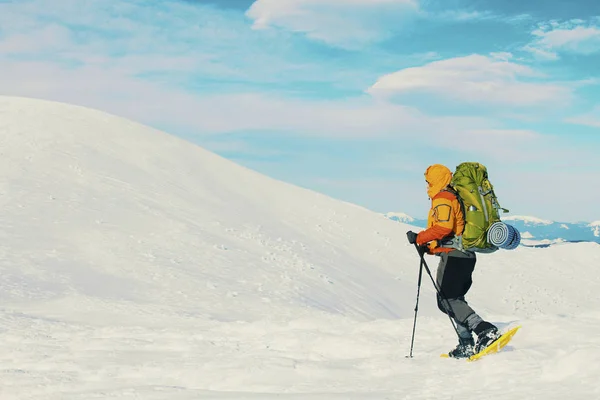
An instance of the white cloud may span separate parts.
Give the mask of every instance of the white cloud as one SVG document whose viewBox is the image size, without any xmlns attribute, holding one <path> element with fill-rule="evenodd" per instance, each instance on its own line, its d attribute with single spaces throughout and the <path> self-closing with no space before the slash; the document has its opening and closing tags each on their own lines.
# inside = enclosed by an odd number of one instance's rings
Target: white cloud
<svg viewBox="0 0 600 400">
<path fill-rule="evenodd" d="M 600 49 L 600 28 L 596 27 L 588 27 L 578 26 L 572 29 L 558 29 L 547 31 L 538 30 L 533 32 L 535 35 L 540 37 L 539 43 L 550 48 L 556 48 L 580 52 L 594 51 Z M 592 45 L 593 48 L 586 48 L 586 45 Z"/>
<path fill-rule="evenodd" d="M 62 50 L 70 45 L 70 34 L 69 30 L 59 25 L 51 23 L 45 26 L 25 32 L 12 35 L 0 42 L 0 53 L 14 53 L 37 52 L 42 53 Z"/>
<path fill-rule="evenodd" d="M 593 127 L 600 128 L 600 106 L 596 106 L 591 112 L 568 118 L 564 121 L 566 122 L 579 125 L 583 125 Z"/>
<path fill-rule="evenodd" d="M 507 61 L 507 62 L 513 58 L 513 57 L 512 53 L 508 52 L 492 52 L 491 54 L 490 52 L 490 57 L 495 60 L 503 61 Z"/>
<path fill-rule="evenodd" d="M 522 48 L 524 50 L 531 53 L 534 57 L 540 60 L 558 60 L 559 58 L 558 54 L 556 52 L 549 50 L 533 46 L 534 45 L 528 45 Z"/>
<path fill-rule="evenodd" d="M 488 11 L 484 12 L 476 11 L 472 11 L 457 9 L 453 10 L 448 10 L 430 14 L 432 18 L 433 17 L 440 19 L 461 22 L 476 20 L 489 20 L 498 19 L 498 16 Z"/>
<path fill-rule="evenodd" d="M 248 10 L 246 15 L 253 20 L 255 29 L 264 29 L 270 27 L 276 27 L 295 32 L 302 32 L 312 39 L 324 42 L 328 44 L 345 48 L 357 48 L 389 37 L 390 33 L 402 29 L 407 22 L 407 18 L 415 15 L 419 9 L 417 0 L 256 0 Z"/>
<path fill-rule="evenodd" d="M 583 54 L 591 54 L 600 51 L 600 26 L 593 22 L 588 22 L 579 19 L 563 22 L 552 21 L 541 25 L 531 33 L 535 38 L 533 42 L 524 47 L 524 50 L 529 51 L 539 58 L 554 60 L 558 59 L 561 52 Z"/>
<path fill-rule="evenodd" d="M 367 91 L 376 96 L 383 96 L 406 93 L 423 92 L 442 96 L 448 99 L 474 103 L 483 103 L 516 106 L 530 106 L 553 103 L 561 103 L 571 98 L 571 91 L 569 87 L 553 83 L 542 83 L 522 80 L 525 78 L 541 78 L 544 76 L 528 66 L 509 61 L 509 53 L 498 53 L 488 57 L 478 54 L 432 62 L 423 66 L 404 69 L 381 77 Z"/>
</svg>

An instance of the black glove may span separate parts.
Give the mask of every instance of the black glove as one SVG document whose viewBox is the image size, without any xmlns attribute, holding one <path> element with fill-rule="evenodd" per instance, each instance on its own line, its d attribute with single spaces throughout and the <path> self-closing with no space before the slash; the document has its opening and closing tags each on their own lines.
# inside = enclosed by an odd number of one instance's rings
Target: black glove
<svg viewBox="0 0 600 400">
<path fill-rule="evenodd" d="M 408 242 L 411 244 L 415 244 L 416 242 L 417 237 L 417 233 L 416 233 L 412 231 L 408 231 L 407 234 Z"/>
<path fill-rule="evenodd" d="M 428 247 L 425 243 L 425 245 L 418 246 L 418 252 L 421 257 L 428 253 Z"/>
</svg>

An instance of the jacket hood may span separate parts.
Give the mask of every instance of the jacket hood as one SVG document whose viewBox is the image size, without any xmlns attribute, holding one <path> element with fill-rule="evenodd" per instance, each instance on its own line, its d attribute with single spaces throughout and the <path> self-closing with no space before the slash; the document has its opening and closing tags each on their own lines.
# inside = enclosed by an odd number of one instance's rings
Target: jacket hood
<svg viewBox="0 0 600 400">
<path fill-rule="evenodd" d="M 425 173 L 425 178 L 429 185 L 427 193 L 428 193 L 429 198 L 433 199 L 440 191 L 450 184 L 452 177 L 452 173 L 446 166 L 439 164 L 435 164 L 428 167 Z"/>
</svg>

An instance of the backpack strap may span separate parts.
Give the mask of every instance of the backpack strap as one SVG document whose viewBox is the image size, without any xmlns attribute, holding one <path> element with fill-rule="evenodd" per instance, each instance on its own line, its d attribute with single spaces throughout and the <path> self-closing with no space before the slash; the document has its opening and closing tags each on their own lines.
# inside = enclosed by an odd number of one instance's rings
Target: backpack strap
<svg viewBox="0 0 600 400">
<path fill-rule="evenodd" d="M 445 238 L 440 241 L 440 247 L 453 248 L 460 251 L 465 251 L 462 241 L 462 235 L 453 234 L 452 236 Z M 460 211 L 463 215 L 463 219 L 466 223 L 466 217 L 464 204 L 457 192 L 450 184 L 443 189 L 439 193 L 446 192 L 452 195 L 458 202 L 460 206 Z"/>
<path fill-rule="evenodd" d="M 461 212 L 463 216 L 463 219 L 466 219 L 466 215 L 464 203 L 463 202 L 457 191 L 450 185 L 449 185 L 444 188 L 441 192 L 446 192 L 450 193 L 456 198 L 460 205 Z"/>
</svg>

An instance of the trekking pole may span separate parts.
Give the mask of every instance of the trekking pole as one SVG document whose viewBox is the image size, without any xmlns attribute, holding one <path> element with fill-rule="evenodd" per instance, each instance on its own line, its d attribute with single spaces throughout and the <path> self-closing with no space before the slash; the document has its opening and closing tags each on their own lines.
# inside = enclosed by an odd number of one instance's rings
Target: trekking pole
<svg viewBox="0 0 600 400">
<path fill-rule="evenodd" d="M 421 284 L 422 280 L 422 274 L 424 262 L 424 258 L 422 256 L 421 259 L 418 278 L 418 284 L 416 300 L 414 320 L 412 334 L 410 351 L 410 355 L 404 357 L 408 358 L 413 358 L 413 349 L 415 334 L 417 318 L 419 300 Z"/>
<path fill-rule="evenodd" d="M 430 277 L 434 287 L 438 295 L 442 300 L 442 304 L 446 307 L 443 301 L 445 301 L 449 308 L 448 312 L 446 313 L 448 316 L 455 332 L 460 341 L 460 335 L 453 319 L 454 315 L 455 315 L 451 305 L 441 290 L 437 285 L 426 262 L 424 258 L 424 254 L 421 253 L 417 244 L 415 243 L 414 245 L 421 258 L 421 265 L 424 266 L 427 272 Z"/>
</svg>

